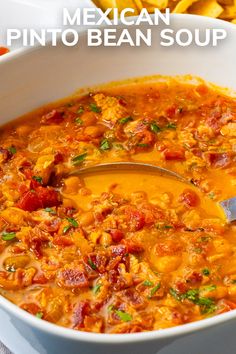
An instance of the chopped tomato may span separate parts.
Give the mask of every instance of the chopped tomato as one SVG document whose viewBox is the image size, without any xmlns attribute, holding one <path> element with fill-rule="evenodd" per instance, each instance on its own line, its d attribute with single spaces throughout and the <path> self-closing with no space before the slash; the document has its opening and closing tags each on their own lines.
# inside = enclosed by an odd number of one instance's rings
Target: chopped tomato
<svg viewBox="0 0 236 354">
<path fill-rule="evenodd" d="M 181 195 L 180 194 L 179 201 L 181 202 L 187 206 L 190 207 L 195 207 L 199 205 L 200 201 L 199 197 L 198 197 L 197 193 L 190 189 L 185 189 Z"/>
<path fill-rule="evenodd" d="M 163 155 L 165 159 L 165 160 L 170 161 L 175 161 L 173 160 L 180 161 L 184 161 L 185 159 L 185 153 L 184 149 L 180 148 L 178 150 L 168 149 L 164 150 Z"/>
<path fill-rule="evenodd" d="M 9 49 L 5 47 L 0 47 L 0 56 L 5 54 L 9 53 Z"/>
<path fill-rule="evenodd" d="M 41 187 L 37 187 L 36 190 L 31 190 L 24 193 L 16 205 L 18 207 L 21 209 L 28 211 L 34 211 L 41 208 L 45 208 L 50 207 L 57 206 L 60 204 L 58 192 L 51 188 Z"/>
<path fill-rule="evenodd" d="M 45 124 L 59 124 L 64 121 L 62 113 L 55 109 L 50 112 L 42 116 L 41 122 Z"/>
</svg>

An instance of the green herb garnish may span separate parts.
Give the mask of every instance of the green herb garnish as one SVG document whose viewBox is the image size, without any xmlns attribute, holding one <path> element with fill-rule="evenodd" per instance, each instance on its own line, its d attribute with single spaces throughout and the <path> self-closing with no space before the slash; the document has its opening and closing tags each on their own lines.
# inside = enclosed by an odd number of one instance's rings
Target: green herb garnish
<svg viewBox="0 0 236 354">
<path fill-rule="evenodd" d="M 14 155 L 15 153 L 16 155 L 17 149 L 14 147 L 12 146 L 8 148 L 8 151 L 12 154 Z"/>
<path fill-rule="evenodd" d="M 196 240 L 199 242 L 208 242 L 210 240 L 210 236 L 203 236 L 199 238 Z"/>
<path fill-rule="evenodd" d="M 101 141 L 100 148 L 100 149 L 106 151 L 104 150 L 109 150 L 111 147 L 109 142 L 108 139 L 104 139 Z"/>
<path fill-rule="evenodd" d="M 210 291 L 210 292 L 216 289 L 216 285 L 208 285 L 210 286 L 205 286 L 203 289 L 203 291 Z"/>
<path fill-rule="evenodd" d="M 107 312 L 112 312 L 114 309 L 114 305 L 110 304 L 112 305 L 109 305 L 107 309 L 109 311 Z"/>
<path fill-rule="evenodd" d="M 124 150 L 124 146 L 122 144 L 116 143 L 117 144 L 113 144 L 113 147 L 117 150 Z"/>
<path fill-rule="evenodd" d="M 175 123 L 168 123 L 166 126 L 167 129 L 171 129 L 175 130 L 177 127 Z"/>
<path fill-rule="evenodd" d="M 215 193 L 214 192 L 210 192 L 208 195 L 208 196 L 210 199 L 214 199 L 215 197 Z"/>
<path fill-rule="evenodd" d="M 14 232 L 8 232 L 10 233 L 4 232 L 2 235 L 2 240 L 6 241 L 10 241 L 12 240 L 16 237 L 16 233 Z"/>
<path fill-rule="evenodd" d="M 210 275 L 210 270 L 208 268 L 204 268 L 202 271 L 202 274 L 206 276 Z"/>
<path fill-rule="evenodd" d="M 132 316 L 129 314 L 123 311 L 117 310 L 114 311 L 115 313 L 122 321 L 127 322 L 131 321 L 132 320 Z"/>
<path fill-rule="evenodd" d="M 68 225 L 64 227 L 63 230 L 63 234 L 65 234 L 70 230 L 72 226 L 70 225 Z"/>
<path fill-rule="evenodd" d="M 67 218 L 68 222 L 74 227 L 78 227 L 79 226 L 77 221 L 73 218 Z"/>
<path fill-rule="evenodd" d="M 121 124 L 125 124 L 131 121 L 133 121 L 133 118 L 130 116 L 127 117 L 119 119 L 118 123 L 119 122 Z"/>
<path fill-rule="evenodd" d="M 93 270 L 97 270 L 97 267 L 89 257 L 88 262 L 88 263 Z"/>
<path fill-rule="evenodd" d="M 83 154 L 76 156 L 72 159 L 73 165 L 75 165 L 75 166 L 82 163 L 85 159 L 87 157 L 87 153 L 83 153 Z"/>
<path fill-rule="evenodd" d="M 159 282 L 156 286 L 151 289 L 150 294 L 148 297 L 150 299 L 154 296 L 156 292 L 160 289 L 161 285 Z"/>
<path fill-rule="evenodd" d="M 186 293 L 182 294 L 177 293 L 177 291 L 172 288 L 168 291 L 177 301 L 181 301 L 186 299 L 190 301 L 199 306 L 200 306 L 201 312 L 203 314 L 209 314 L 215 311 L 216 310 L 216 306 L 213 299 L 208 298 L 199 296 L 199 289 L 192 289 L 187 291 Z M 215 290 L 215 285 L 214 285 L 209 287 L 213 290 L 214 288 Z"/>
<path fill-rule="evenodd" d="M 199 293 L 199 290 L 197 289 L 191 289 L 193 290 L 189 290 L 184 294 L 183 295 L 183 299 L 188 299 L 188 300 L 193 302 L 195 303 L 197 301 Z"/>
<path fill-rule="evenodd" d="M 80 125 L 83 125 L 83 120 L 79 117 L 75 119 L 75 122 Z"/>
<path fill-rule="evenodd" d="M 91 103 L 89 106 L 91 111 L 96 113 L 100 113 L 101 112 L 101 108 L 96 105 L 95 103 Z"/>
<path fill-rule="evenodd" d="M 39 176 L 33 176 L 32 179 L 33 179 L 39 183 L 42 184 L 43 182 L 43 178 Z"/>
<path fill-rule="evenodd" d="M 155 123 L 151 123 L 150 126 L 150 130 L 155 133 L 157 133 L 161 131 L 161 128 Z"/>
<path fill-rule="evenodd" d="M 150 287 L 154 285 L 153 282 L 149 281 L 150 280 L 145 280 L 143 283 L 144 286 Z"/>
<path fill-rule="evenodd" d="M 101 289 L 102 284 L 98 284 L 94 286 L 93 289 L 93 293 L 96 294 L 99 292 L 100 292 L 100 287 Z"/>
<path fill-rule="evenodd" d="M 196 247 L 195 249 L 194 247 L 194 252 L 198 254 L 201 254 L 202 252 L 202 248 L 198 247 Z"/>
<path fill-rule="evenodd" d="M 149 144 L 142 143 L 138 143 L 137 146 L 139 147 L 146 148 L 144 147 L 149 147 Z"/>
<path fill-rule="evenodd" d="M 44 211 L 54 215 L 56 214 L 56 211 L 51 208 L 48 208 L 48 207 L 44 209 Z"/>
<path fill-rule="evenodd" d="M 178 293 L 175 289 L 171 288 L 169 290 L 170 295 L 174 297 L 177 301 L 181 301 L 181 294 Z"/>
<path fill-rule="evenodd" d="M 43 315 L 43 313 L 41 312 L 37 312 L 35 315 L 37 318 L 42 319 Z"/>
<path fill-rule="evenodd" d="M 172 225 L 168 225 L 156 224 L 156 228 L 160 230 L 168 230 L 173 229 L 173 226 Z"/>
<path fill-rule="evenodd" d="M 78 113 L 79 115 L 83 113 L 84 113 L 84 109 L 82 106 L 80 107 L 79 108 L 77 111 L 77 115 Z"/>
</svg>

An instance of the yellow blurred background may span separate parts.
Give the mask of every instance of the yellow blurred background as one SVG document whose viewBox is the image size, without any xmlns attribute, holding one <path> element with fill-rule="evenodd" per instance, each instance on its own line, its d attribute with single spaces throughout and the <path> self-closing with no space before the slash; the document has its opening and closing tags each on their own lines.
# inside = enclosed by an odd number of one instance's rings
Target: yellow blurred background
<svg viewBox="0 0 236 354">
<path fill-rule="evenodd" d="M 146 1 L 140 0 L 93 0 L 96 5 L 104 10 L 108 8 L 118 8 L 120 12 L 125 8 L 134 8 L 136 15 L 140 12 L 142 8 L 147 8 L 148 12 L 150 13 L 154 12 L 154 9 L 157 8 L 163 11 L 168 7 L 172 13 L 183 13 L 194 14 L 216 18 L 218 18 L 229 21 L 236 24 L 236 0 L 144 0 Z"/>
</svg>

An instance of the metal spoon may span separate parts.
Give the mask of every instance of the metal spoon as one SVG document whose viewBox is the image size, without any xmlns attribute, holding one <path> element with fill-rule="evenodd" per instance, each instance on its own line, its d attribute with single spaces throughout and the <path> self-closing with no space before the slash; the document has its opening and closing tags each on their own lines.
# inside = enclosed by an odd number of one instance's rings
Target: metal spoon
<svg viewBox="0 0 236 354">
<path fill-rule="evenodd" d="M 191 182 L 179 174 L 164 168 L 147 163 L 133 162 L 115 162 L 111 163 L 106 163 L 84 168 L 79 169 L 75 170 L 69 174 L 70 176 L 75 175 L 80 175 L 96 173 L 109 172 L 128 171 L 151 172 L 157 173 L 161 176 L 175 179 L 183 183 L 187 184 L 191 184 Z M 227 222 L 229 223 L 236 220 L 236 197 L 232 197 L 234 198 L 227 199 L 220 202 L 219 203 L 224 212 Z"/>
</svg>

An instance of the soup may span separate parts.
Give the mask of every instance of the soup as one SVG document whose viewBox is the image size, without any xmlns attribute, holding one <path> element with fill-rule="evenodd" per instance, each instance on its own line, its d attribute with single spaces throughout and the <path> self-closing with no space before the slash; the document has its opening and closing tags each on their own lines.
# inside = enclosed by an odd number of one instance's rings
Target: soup
<svg viewBox="0 0 236 354">
<path fill-rule="evenodd" d="M 36 317 L 75 330 L 102 333 L 129 333 L 163 329 L 199 320 L 236 309 L 236 223 L 227 224 L 218 202 L 236 195 L 236 99 L 225 95 L 218 90 L 206 84 L 190 84 L 167 78 L 156 82 L 135 82 L 124 85 L 112 86 L 42 108 L 1 128 L 0 135 L 1 186 L 0 233 L 0 294 Z M 143 171 L 123 171 L 76 175 L 72 171 L 102 163 L 117 161 L 148 162 L 177 172 L 191 182 L 185 184 L 174 179 Z"/>
</svg>

